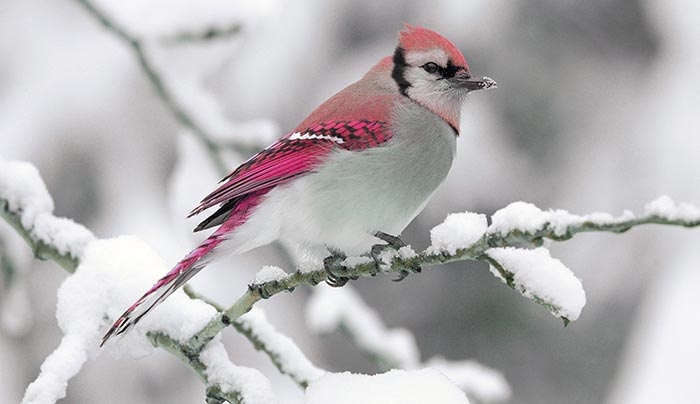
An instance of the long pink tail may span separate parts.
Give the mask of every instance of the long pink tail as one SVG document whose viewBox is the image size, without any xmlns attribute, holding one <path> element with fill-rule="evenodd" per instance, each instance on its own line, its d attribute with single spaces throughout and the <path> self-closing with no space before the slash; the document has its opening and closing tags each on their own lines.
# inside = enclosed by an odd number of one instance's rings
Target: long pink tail
<svg viewBox="0 0 700 404">
<path fill-rule="evenodd" d="M 229 230 L 227 226 L 223 226 L 214 233 L 186 256 L 170 271 L 158 281 L 139 299 L 122 314 L 114 323 L 102 339 L 101 346 L 113 335 L 118 335 L 126 332 L 141 320 L 147 314 L 176 290 L 183 285 L 211 261 L 211 254 L 218 245 L 225 240 L 225 235 Z"/>
</svg>

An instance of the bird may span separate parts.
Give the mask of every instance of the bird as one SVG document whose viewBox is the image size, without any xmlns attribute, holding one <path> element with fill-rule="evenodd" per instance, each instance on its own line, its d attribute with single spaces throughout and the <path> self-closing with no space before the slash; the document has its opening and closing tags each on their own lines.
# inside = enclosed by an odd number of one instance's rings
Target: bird
<svg viewBox="0 0 700 404">
<path fill-rule="evenodd" d="M 380 59 L 360 80 L 346 87 L 321 104 L 293 130 L 243 163 L 222 180 L 217 188 L 203 199 L 190 213 L 188 218 L 213 207 L 219 207 L 193 230 L 217 229 L 180 261 L 117 319 L 103 337 L 101 346 L 112 336 L 125 333 L 177 289 L 214 259 L 224 254 L 239 254 L 279 240 L 297 245 L 320 256 L 327 253 L 355 255 L 366 254 L 381 240 L 394 247 L 405 245 L 398 236 L 422 210 L 450 170 L 456 151 L 456 142 L 460 132 L 460 112 L 468 92 L 496 87 L 496 82 L 488 77 L 473 78 L 465 58 L 453 43 L 433 30 L 405 23 L 393 54 Z M 329 271 L 328 280 L 334 287 L 345 283 Z"/>
</svg>

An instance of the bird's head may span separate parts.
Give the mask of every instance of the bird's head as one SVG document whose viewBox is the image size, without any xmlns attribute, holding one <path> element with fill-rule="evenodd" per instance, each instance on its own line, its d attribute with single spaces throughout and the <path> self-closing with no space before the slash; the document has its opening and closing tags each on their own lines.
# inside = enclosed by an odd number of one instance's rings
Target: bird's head
<svg viewBox="0 0 700 404">
<path fill-rule="evenodd" d="M 472 77 L 466 60 L 462 54 L 451 42 L 441 35 L 431 30 L 406 24 L 405 29 L 400 32 L 399 43 L 394 53 L 392 76 L 398 86 L 401 93 L 446 119 L 456 130 L 458 122 L 461 105 L 467 93 L 471 91 L 496 87 L 496 82 L 486 77 L 480 78 Z"/>
</svg>

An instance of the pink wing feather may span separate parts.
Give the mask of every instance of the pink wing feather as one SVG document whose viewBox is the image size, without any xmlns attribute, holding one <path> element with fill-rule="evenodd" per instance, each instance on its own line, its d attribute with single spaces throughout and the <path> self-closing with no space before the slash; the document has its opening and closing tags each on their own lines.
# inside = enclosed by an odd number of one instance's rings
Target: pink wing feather
<svg viewBox="0 0 700 404">
<path fill-rule="evenodd" d="M 355 121 L 325 122 L 311 127 L 306 130 L 289 134 L 251 158 L 222 180 L 223 184 L 203 199 L 200 203 L 188 216 L 192 216 L 208 208 L 263 189 L 268 189 L 288 181 L 293 178 L 311 171 L 336 147 L 348 150 L 360 150 L 379 145 L 387 141 L 391 136 L 384 123 L 379 121 L 353 120 Z"/>
</svg>

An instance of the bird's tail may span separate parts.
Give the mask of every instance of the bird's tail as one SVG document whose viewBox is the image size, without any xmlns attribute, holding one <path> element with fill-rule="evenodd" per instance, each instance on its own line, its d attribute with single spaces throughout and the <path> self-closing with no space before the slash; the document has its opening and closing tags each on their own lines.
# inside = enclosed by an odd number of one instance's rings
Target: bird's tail
<svg viewBox="0 0 700 404">
<path fill-rule="evenodd" d="M 166 275 L 159 280 L 140 298 L 125 311 L 114 323 L 102 339 L 101 346 L 112 336 L 122 334 L 128 331 L 153 309 L 207 265 L 211 261 L 213 252 L 217 246 L 225 240 L 225 235 L 228 229 L 224 229 L 224 226 L 211 235 L 173 267 Z"/>
</svg>

